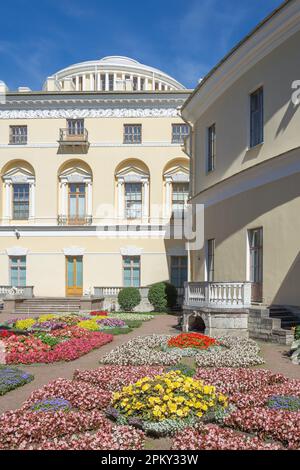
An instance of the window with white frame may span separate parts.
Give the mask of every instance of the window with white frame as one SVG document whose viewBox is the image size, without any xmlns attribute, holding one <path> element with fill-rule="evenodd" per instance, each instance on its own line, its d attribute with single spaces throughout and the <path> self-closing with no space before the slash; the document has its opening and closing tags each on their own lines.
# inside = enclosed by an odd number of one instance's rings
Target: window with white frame
<svg viewBox="0 0 300 470">
<path fill-rule="evenodd" d="M 142 217 L 142 183 L 125 183 L 125 218 L 130 219 L 138 219 Z"/>
<path fill-rule="evenodd" d="M 20 184 L 13 184 L 13 220 L 25 220 L 29 219 L 30 209 L 30 187 L 28 183 L 24 183 Z"/>
<path fill-rule="evenodd" d="M 68 134 L 72 136 L 75 135 L 83 135 L 84 133 L 84 119 L 68 119 L 67 122 Z"/>
<path fill-rule="evenodd" d="M 207 172 L 211 172 L 215 169 L 216 159 L 216 124 L 214 124 L 208 128 L 207 133 Z"/>
<path fill-rule="evenodd" d="M 124 126 L 124 144 L 140 144 L 142 140 L 142 126 L 139 124 L 132 125 L 126 124 Z"/>
<path fill-rule="evenodd" d="M 187 256 L 171 256 L 171 284 L 178 288 L 180 288 L 184 287 L 184 284 L 187 280 L 187 271 L 188 261 Z"/>
<path fill-rule="evenodd" d="M 262 143 L 264 139 L 264 104 L 263 106 L 264 97 L 263 86 L 250 95 L 250 147 L 254 147 Z"/>
<path fill-rule="evenodd" d="M 124 287 L 140 287 L 140 256 L 123 256 L 123 281 Z"/>
<path fill-rule="evenodd" d="M 187 182 L 173 182 L 172 187 L 172 212 L 175 214 L 182 214 L 183 212 L 188 199 L 189 193 L 189 183 Z"/>
<path fill-rule="evenodd" d="M 13 145 L 22 145 L 27 144 L 27 125 L 24 125 L 20 126 L 10 126 L 10 130 L 9 143 Z"/>
<path fill-rule="evenodd" d="M 215 262 L 215 239 L 208 239 L 206 243 L 206 260 L 207 280 L 209 282 L 214 282 Z"/>
<path fill-rule="evenodd" d="M 190 133 L 190 129 L 188 125 L 184 124 L 172 124 L 172 143 L 175 144 L 183 144 L 185 139 L 189 134 Z"/>
<path fill-rule="evenodd" d="M 14 287 L 25 287 L 26 285 L 26 256 L 11 256 L 10 259 L 10 285 Z"/>
</svg>

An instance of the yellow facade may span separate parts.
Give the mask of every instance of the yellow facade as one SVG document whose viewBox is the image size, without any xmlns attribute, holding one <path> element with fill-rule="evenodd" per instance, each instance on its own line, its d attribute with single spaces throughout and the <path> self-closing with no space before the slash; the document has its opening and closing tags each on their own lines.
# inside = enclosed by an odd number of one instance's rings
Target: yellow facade
<svg viewBox="0 0 300 470">
<path fill-rule="evenodd" d="M 300 6 L 296 0 L 282 8 L 258 28 L 222 61 L 216 69 L 204 79 L 184 106 L 182 112 L 183 118 L 193 126 L 193 154 L 191 164 L 193 178 L 191 203 L 205 205 L 204 239 L 206 243 L 200 251 L 191 251 L 190 280 L 195 282 L 212 281 L 216 283 L 255 281 L 251 263 L 255 261 L 250 240 L 254 229 L 260 229 L 262 238 L 258 256 L 261 256 L 261 297 L 255 298 L 252 290 L 252 301 L 268 305 L 300 306 L 299 276 L 300 272 L 299 250 L 300 174 L 300 135 L 299 131 L 300 115 L 299 104 L 292 99 L 299 76 Z M 250 144 L 251 95 L 258 89 L 263 89 L 263 141 L 252 148 Z M 208 128 L 214 124 L 216 130 L 214 171 L 208 171 Z M 208 240 L 214 240 L 213 279 L 208 279 L 209 262 L 208 253 Z"/>
<path fill-rule="evenodd" d="M 181 181 L 188 182 L 189 160 L 183 151 L 181 143 L 172 141 L 172 124 L 184 124 L 176 110 L 190 94 L 182 88 L 165 91 L 125 92 L 100 92 L 56 91 L 7 93 L 5 105 L 0 108 L 0 170 L 2 179 L 0 193 L 0 286 L 12 286 L 11 258 L 26 257 L 26 286 L 34 286 L 35 296 L 65 296 L 67 292 L 66 279 L 66 257 L 82 257 L 83 282 L 81 294 L 93 291 L 94 287 L 124 286 L 124 256 L 140 258 L 140 286 L 147 286 L 155 282 L 170 279 L 170 256 L 186 256 L 184 240 L 165 240 L 165 228 L 169 222 L 172 209 L 172 182 Z M 14 217 L 15 185 L 29 184 L 29 205 L 27 217 L 23 220 Z M 131 182 L 140 185 L 140 214 L 127 220 L 125 186 Z M 60 142 L 60 130 L 68 128 L 69 119 L 84 119 L 83 124 L 87 132 L 86 142 L 72 142 L 73 136 L 68 135 L 67 142 Z M 124 125 L 141 125 L 141 143 L 124 143 Z M 27 142 L 18 144 L 10 143 L 12 127 L 27 126 Z M 69 214 L 72 204 L 82 204 L 82 220 L 70 221 Z M 82 202 L 76 193 L 72 201 L 70 194 L 72 184 L 76 186 L 74 191 L 84 191 Z"/>
</svg>

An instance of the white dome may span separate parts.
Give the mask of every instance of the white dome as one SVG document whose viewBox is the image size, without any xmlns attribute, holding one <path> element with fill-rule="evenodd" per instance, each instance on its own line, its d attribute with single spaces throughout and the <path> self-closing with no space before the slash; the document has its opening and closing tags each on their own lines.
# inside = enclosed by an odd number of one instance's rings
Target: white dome
<svg viewBox="0 0 300 470">
<path fill-rule="evenodd" d="M 44 88 L 49 89 L 48 83 L 54 81 L 58 90 L 77 91 L 164 91 L 181 90 L 185 88 L 182 84 L 160 70 L 141 63 L 134 59 L 123 56 L 108 56 L 101 59 L 93 61 L 88 61 L 72 65 L 64 69 L 57 72 L 47 80 Z"/>
</svg>

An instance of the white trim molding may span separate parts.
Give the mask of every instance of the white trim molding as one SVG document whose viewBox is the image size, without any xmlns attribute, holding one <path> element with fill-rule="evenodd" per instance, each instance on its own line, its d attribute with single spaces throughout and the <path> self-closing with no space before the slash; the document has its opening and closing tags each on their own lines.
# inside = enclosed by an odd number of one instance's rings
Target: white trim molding
<svg viewBox="0 0 300 470">
<path fill-rule="evenodd" d="M 65 256 L 83 256 L 86 250 L 85 248 L 73 246 L 71 247 L 62 249 Z"/>
<path fill-rule="evenodd" d="M 0 119 L 66 119 L 93 118 L 151 118 L 155 117 L 164 118 L 178 118 L 178 113 L 177 108 L 138 108 L 134 109 L 126 108 L 108 108 L 104 109 L 32 109 L 10 110 L 0 110 Z"/>
<path fill-rule="evenodd" d="M 7 249 L 6 248 L 6 252 L 8 256 L 27 256 L 28 252 L 28 250 L 27 248 L 19 247 L 12 247 Z"/>
<path fill-rule="evenodd" d="M 141 256 L 142 252 L 143 254 L 143 249 L 139 247 L 131 246 L 126 246 L 128 247 L 124 247 L 120 248 L 120 252 L 122 256 Z"/>
</svg>

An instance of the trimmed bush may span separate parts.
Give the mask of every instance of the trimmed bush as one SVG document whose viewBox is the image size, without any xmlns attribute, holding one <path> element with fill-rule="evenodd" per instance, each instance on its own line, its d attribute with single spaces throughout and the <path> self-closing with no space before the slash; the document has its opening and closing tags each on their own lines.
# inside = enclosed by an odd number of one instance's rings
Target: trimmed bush
<svg viewBox="0 0 300 470">
<path fill-rule="evenodd" d="M 160 312 L 166 312 L 167 308 L 171 308 L 175 306 L 177 302 L 177 291 L 176 287 L 169 283 L 165 282 L 161 282 L 151 286 L 149 290 L 148 297 L 149 302 L 153 305 L 155 311 Z"/>
<path fill-rule="evenodd" d="M 122 310 L 126 312 L 131 312 L 137 306 L 138 306 L 141 301 L 141 298 L 140 293 L 138 288 L 132 287 L 126 287 L 128 288 L 124 288 L 119 292 L 118 297 L 118 302 Z"/>
<path fill-rule="evenodd" d="M 177 289 L 174 285 L 169 283 L 165 283 L 166 294 L 167 298 L 167 304 L 168 308 L 172 308 L 176 306 L 177 302 L 178 292 L 177 294 Z"/>
<path fill-rule="evenodd" d="M 149 302 L 151 303 L 154 309 L 155 310 L 159 312 L 164 312 L 167 308 L 167 301 L 166 288 L 165 283 L 164 284 L 163 282 L 152 285 L 149 290 L 148 297 Z"/>
</svg>

